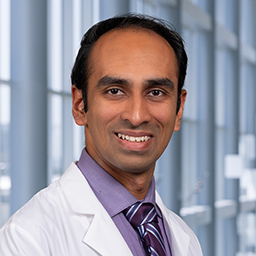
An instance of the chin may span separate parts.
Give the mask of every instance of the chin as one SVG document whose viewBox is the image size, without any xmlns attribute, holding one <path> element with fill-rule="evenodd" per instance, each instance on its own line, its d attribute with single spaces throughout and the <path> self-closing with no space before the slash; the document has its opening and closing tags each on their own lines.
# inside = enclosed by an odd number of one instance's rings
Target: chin
<svg viewBox="0 0 256 256">
<path fill-rule="evenodd" d="M 120 168 L 117 168 L 123 171 L 131 173 L 138 174 L 146 172 L 151 172 L 154 168 L 154 164 L 148 165 L 149 164 L 144 164 L 140 161 L 141 162 L 135 162 L 132 164 L 130 163 L 132 162 L 130 162 L 126 164 L 120 165 Z"/>
</svg>

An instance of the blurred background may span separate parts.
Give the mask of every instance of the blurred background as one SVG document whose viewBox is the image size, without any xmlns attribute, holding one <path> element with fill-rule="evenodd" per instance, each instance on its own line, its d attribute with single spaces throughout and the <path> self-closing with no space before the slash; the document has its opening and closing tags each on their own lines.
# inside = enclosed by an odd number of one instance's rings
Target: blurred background
<svg viewBox="0 0 256 256">
<path fill-rule="evenodd" d="M 188 72 L 185 84 L 188 94 L 181 132 L 174 134 L 170 144 L 158 163 L 155 175 L 158 189 L 166 205 L 184 219 L 196 233 L 200 241 L 205 256 L 256 256 L 256 163 L 255 159 L 256 85 L 256 0 L 87 0 L 0 0 L 0 227 L 9 216 L 31 198 L 31 196 L 61 175 L 73 160 L 77 160 L 84 145 L 83 129 L 74 124 L 71 113 L 70 73 L 82 36 L 91 25 L 101 20 L 117 14 L 130 12 L 147 14 L 162 18 L 172 23 L 178 32 L 183 36 L 189 59 Z"/>
</svg>

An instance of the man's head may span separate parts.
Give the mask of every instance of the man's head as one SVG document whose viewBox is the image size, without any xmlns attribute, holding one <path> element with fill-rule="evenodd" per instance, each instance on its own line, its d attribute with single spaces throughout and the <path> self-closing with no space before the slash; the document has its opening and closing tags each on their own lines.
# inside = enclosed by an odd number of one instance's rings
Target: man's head
<svg viewBox="0 0 256 256">
<path fill-rule="evenodd" d="M 83 37 L 81 42 L 81 46 L 79 51 L 72 71 L 71 78 L 72 85 L 75 85 L 78 89 L 82 90 L 84 103 L 84 107 L 85 113 L 87 110 L 87 93 L 88 79 L 90 75 L 90 55 L 93 48 L 95 44 L 101 36 L 110 31 L 116 29 L 125 29 L 129 28 L 142 29 L 147 29 L 152 31 L 158 34 L 166 40 L 174 50 L 177 59 L 178 71 L 178 90 L 177 113 L 180 106 L 180 94 L 183 87 L 186 74 L 187 66 L 187 56 L 184 48 L 183 41 L 179 34 L 166 22 L 162 20 L 155 18 L 147 16 L 136 14 L 125 14 L 127 15 L 118 16 L 100 22 L 91 27 Z"/>
<path fill-rule="evenodd" d="M 162 36 L 146 26 L 129 25 L 120 27 L 120 23 L 123 24 L 125 19 L 135 19 L 142 24 L 155 24 L 156 30 L 161 32 L 162 25 L 144 18 L 128 17 L 124 18 L 114 18 L 114 30 L 109 20 L 108 33 L 101 29 L 99 24 L 90 31 L 97 30 L 98 40 L 90 45 L 89 55 L 82 54 L 80 49 L 72 77 L 80 77 L 74 75 L 76 70 L 84 80 L 77 86 L 77 80 L 73 80 L 72 92 L 73 104 L 73 115 L 76 123 L 85 128 L 86 148 L 91 157 L 104 169 L 125 186 L 128 182 L 133 188 L 135 183 L 141 188 L 137 190 L 145 189 L 149 186 L 154 170 L 155 163 L 165 149 L 168 144 L 173 132 L 179 130 L 186 96 L 186 91 L 182 89 L 185 76 L 184 64 L 178 64 L 177 54 L 186 56 L 181 39 L 173 31 L 168 32 L 175 38 L 173 46 Z M 82 42 L 88 41 L 87 35 Z M 78 59 L 82 56 L 87 56 L 86 58 Z M 119 23 L 115 20 L 121 19 Z"/>
</svg>

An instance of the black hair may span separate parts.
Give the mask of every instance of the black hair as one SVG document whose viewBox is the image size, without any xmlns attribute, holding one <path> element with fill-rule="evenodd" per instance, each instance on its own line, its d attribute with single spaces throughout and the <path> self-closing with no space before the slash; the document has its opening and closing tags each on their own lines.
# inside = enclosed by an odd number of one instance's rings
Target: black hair
<svg viewBox="0 0 256 256">
<path fill-rule="evenodd" d="M 184 81 L 186 76 L 187 64 L 187 55 L 184 46 L 183 40 L 181 37 L 173 28 L 169 23 L 161 19 L 155 18 L 147 15 L 137 14 L 127 14 L 123 15 L 117 16 L 99 22 L 91 27 L 84 35 L 81 41 L 80 48 L 73 67 L 71 75 L 71 79 L 72 85 L 75 85 L 78 89 L 82 90 L 83 99 L 84 103 L 84 111 L 87 112 L 87 88 L 89 75 L 89 62 L 90 54 L 97 40 L 104 34 L 110 31 L 115 29 L 138 28 L 143 28 L 148 29 L 156 33 L 161 36 L 167 41 L 174 51 L 177 59 L 178 67 L 178 92 L 177 113 L 180 107 L 180 97 L 181 91 L 184 85 Z"/>
</svg>

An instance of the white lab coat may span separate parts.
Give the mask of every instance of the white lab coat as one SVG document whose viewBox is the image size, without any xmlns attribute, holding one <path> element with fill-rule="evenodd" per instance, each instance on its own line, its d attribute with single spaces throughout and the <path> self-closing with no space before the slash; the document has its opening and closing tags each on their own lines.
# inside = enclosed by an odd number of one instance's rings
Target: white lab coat
<svg viewBox="0 0 256 256">
<path fill-rule="evenodd" d="M 98 200 L 75 163 L 72 163 L 60 179 L 38 193 L 24 206 L 10 218 L 7 222 L 0 230 L 0 256 L 43 256 L 97 256 L 101 255 L 106 256 L 132 256 L 131 251 L 112 220 L 104 208 Z M 198 241 L 194 234 L 180 218 L 165 207 L 159 195 L 156 193 L 156 200 L 170 228 L 171 240 L 171 245 L 173 256 L 201 256 L 202 254 Z"/>
</svg>

